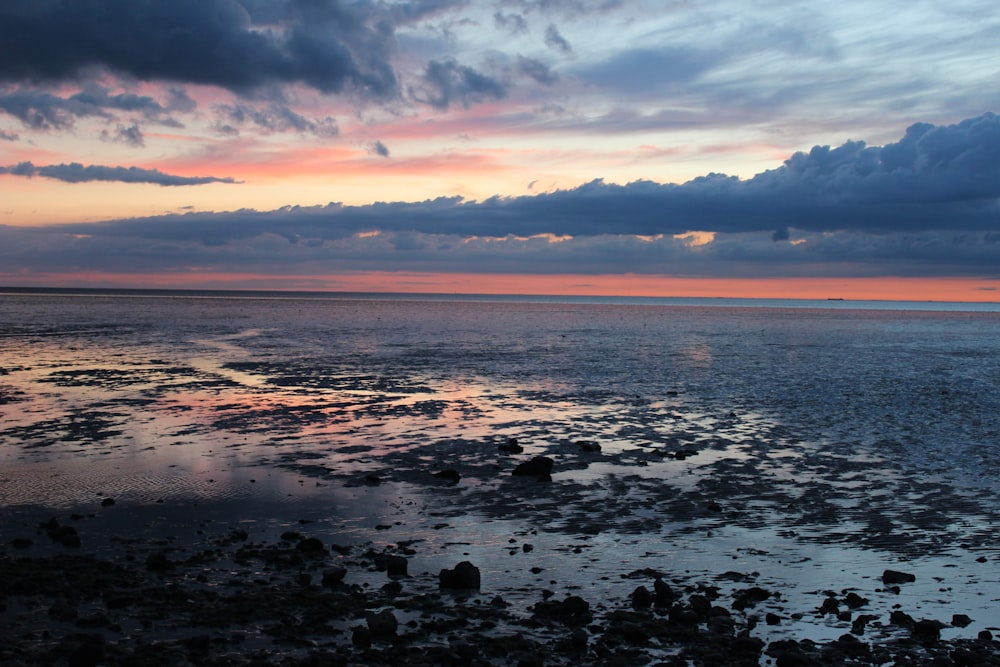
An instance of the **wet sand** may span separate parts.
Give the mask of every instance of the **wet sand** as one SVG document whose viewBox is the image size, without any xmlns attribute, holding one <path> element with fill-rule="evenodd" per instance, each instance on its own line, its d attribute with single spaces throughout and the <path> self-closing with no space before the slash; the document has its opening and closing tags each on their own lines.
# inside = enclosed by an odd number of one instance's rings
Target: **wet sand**
<svg viewBox="0 0 1000 667">
<path fill-rule="evenodd" d="M 963 471 L 977 469 L 953 449 L 928 447 L 919 439 L 962 430 L 954 448 L 996 437 L 996 418 L 962 370 L 952 379 L 878 367 L 892 383 L 854 382 L 877 356 L 859 358 L 854 375 L 818 377 L 791 374 L 754 384 L 742 365 L 728 371 L 708 344 L 677 346 L 668 371 L 632 385 L 645 364 L 594 371 L 601 348 L 576 350 L 557 333 L 542 331 L 537 346 L 505 333 L 486 345 L 471 328 L 466 346 L 409 344 L 413 331 L 399 327 L 399 342 L 345 355 L 302 334 L 292 342 L 251 329 L 165 335 L 91 326 L 76 331 L 10 332 L 0 385 L 0 506 L 0 663 L 15 665 L 358 664 L 619 665 L 1000 664 L 1000 514 L 995 484 L 964 484 Z M 443 572 L 467 561 L 479 574 L 478 587 L 460 588 Z M 513 474 L 538 456 L 551 460 L 551 473 Z M 566 381 L 548 368 L 560 364 L 595 381 Z M 757 408 L 780 400 L 783 419 Z M 752 357 L 741 347 L 732 364 Z"/>
</svg>

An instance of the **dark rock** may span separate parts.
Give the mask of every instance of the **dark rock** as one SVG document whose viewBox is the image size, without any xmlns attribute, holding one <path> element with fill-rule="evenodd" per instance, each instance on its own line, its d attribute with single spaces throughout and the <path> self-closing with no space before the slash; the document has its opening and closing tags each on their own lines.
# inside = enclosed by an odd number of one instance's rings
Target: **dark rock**
<svg viewBox="0 0 1000 667">
<path fill-rule="evenodd" d="M 462 561 L 456 565 L 454 569 L 443 569 L 439 574 L 439 587 L 445 589 L 472 589 L 476 590 L 480 589 L 480 570 L 470 562 L 466 561 Z"/>
<path fill-rule="evenodd" d="M 378 613 L 367 612 L 366 617 L 367 625 L 372 637 L 377 638 L 381 638 L 395 636 L 399 625 L 397 619 L 391 610 L 386 609 Z"/>
<path fill-rule="evenodd" d="M 551 481 L 551 475 L 554 465 L 554 461 L 550 458 L 542 456 L 537 456 L 528 461 L 520 463 L 514 470 L 512 474 L 518 476 L 534 477 L 542 481 Z"/>
<path fill-rule="evenodd" d="M 851 609 L 856 609 L 869 603 L 869 600 L 853 592 L 849 592 L 844 599 L 845 604 Z"/>
<path fill-rule="evenodd" d="M 14 538 L 11 542 L 11 546 L 16 549 L 25 549 L 30 547 L 33 543 L 32 539 L 26 538 Z"/>
<path fill-rule="evenodd" d="M 890 615 L 890 624 L 908 628 L 914 627 L 915 623 L 913 618 L 900 610 L 893 610 Z"/>
<path fill-rule="evenodd" d="M 764 589 L 755 586 L 750 588 L 741 590 L 734 593 L 734 600 L 731 608 L 742 611 L 749 607 L 754 607 L 758 603 L 771 598 L 771 593 Z"/>
<path fill-rule="evenodd" d="M 280 539 L 287 542 L 295 542 L 300 541 L 305 538 L 301 534 L 296 531 L 286 531 L 281 534 Z"/>
<path fill-rule="evenodd" d="M 300 553 L 308 555 L 320 555 L 326 553 L 326 550 L 321 540 L 314 537 L 305 538 L 298 542 L 296 548 Z"/>
<path fill-rule="evenodd" d="M 334 587 L 342 583 L 346 575 L 347 571 L 343 566 L 333 566 L 323 570 L 322 579 L 322 585 L 328 587 Z"/>
<path fill-rule="evenodd" d="M 81 540 L 78 533 L 74 527 L 60 524 L 56 519 L 52 519 L 40 525 L 45 529 L 49 539 L 66 547 L 77 547 L 81 546 Z"/>
<path fill-rule="evenodd" d="M 364 626 L 357 626 L 352 629 L 352 644 L 357 647 L 362 648 L 370 648 L 372 644 L 372 633 L 368 627 Z"/>
<path fill-rule="evenodd" d="M 887 585 L 892 585 L 904 583 L 913 583 L 916 579 L 915 575 L 908 573 L 887 569 L 883 572 L 882 579 L 883 583 Z"/>
<path fill-rule="evenodd" d="M 157 551 L 148 555 L 145 562 L 146 567 L 149 571 L 156 572 L 164 572 L 172 570 L 176 567 L 176 563 L 169 558 L 165 552 L 161 551 Z"/>
<path fill-rule="evenodd" d="M 570 617 L 581 618 L 590 614 L 590 606 L 588 602 L 581 597 L 577 596 L 568 596 L 561 604 L 563 614 Z"/>
<path fill-rule="evenodd" d="M 924 619 L 916 622 L 913 626 L 911 633 L 913 638 L 922 642 L 931 643 L 937 642 L 940 638 L 940 631 L 944 626 L 941 622 L 934 620 L 928 620 Z"/>
<path fill-rule="evenodd" d="M 665 606 L 671 604 L 677 596 L 669 585 L 661 578 L 657 577 L 654 582 L 654 587 L 655 601 L 658 606 Z"/>
<path fill-rule="evenodd" d="M 452 469 L 446 469 L 441 471 L 434 473 L 434 477 L 438 478 L 451 484 L 456 484 L 460 481 L 461 477 L 460 473 L 456 470 Z"/>
<path fill-rule="evenodd" d="M 528 553 L 532 551 L 534 549 L 533 545 L 529 543 L 526 543 L 522 545 L 522 550 L 524 553 Z"/>
<path fill-rule="evenodd" d="M 518 442 L 517 438 L 509 438 L 505 443 L 501 443 L 498 447 L 498 449 L 501 453 L 514 454 L 518 454 L 523 453 L 523 447 Z"/>
<path fill-rule="evenodd" d="M 385 562 L 386 570 L 389 577 L 408 576 L 408 559 L 402 556 L 392 555 L 386 557 Z"/>
<path fill-rule="evenodd" d="M 859 635 L 863 634 L 868 623 L 872 621 L 878 620 L 878 616 L 865 614 L 861 614 L 855 618 L 852 622 L 851 632 Z"/>
<path fill-rule="evenodd" d="M 368 473 L 364 478 L 364 482 L 366 485 L 375 486 L 381 484 L 381 479 L 378 475 L 373 473 Z"/>
<path fill-rule="evenodd" d="M 71 653 L 68 660 L 70 667 L 94 667 L 104 663 L 106 651 L 106 642 L 103 636 L 98 634 L 84 636 L 82 640 Z"/>
<path fill-rule="evenodd" d="M 981 641 L 986 642 L 991 642 L 994 638 L 992 633 L 988 630 L 982 630 L 977 634 L 977 638 Z"/>
<path fill-rule="evenodd" d="M 697 594 L 690 596 L 689 601 L 690 608 L 701 618 L 707 617 L 712 607 L 711 603 L 706 596 L 700 594 Z"/>
<path fill-rule="evenodd" d="M 397 579 L 389 582 L 382 586 L 381 590 L 386 594 L 394 597 L 399 595 L 402 593 L 403 587 L 401 583 Z"/>
<path fill-rule="evenodd" d="M 772 626 L 776 625 L 780 625 L 782 620 L 780 616 L 772 612 L 765 613 L 765 623 Z"/>
<path fill-rule="evenodd" d="M 104 498 L 101 502 L 101 506 L 104 507 L 108 507 L 113 506 L 117 503 L 116 502 L 113 498 L 107 497 L 109 498 Z"/>
<path fill-rule="evenodd" d="M 656 597 L 644 586 L 639 585 L 631 594 L 631 602 L 633 607 L 637 609 L 646 608 L 652 605 Z"/>
<path fill-rule="evenodd" d="M 743 655 L 751 655 L 756 656 L 761 654 L 765 645 L 763 640 L 757 637 L 745 636 L 739 636 L 732 641 L 731 648 L 733 652 Z"/>
<path fill-rule="evenodd" d="M 951 625 L 955 627 L 964 628 L 971 624 L 973 621 L 970 617 L 964 614 L 954 614 L 952 618 Z"/>
<path fill-rule="evenodd" d="M 587 648 L 589 640 L 589 635 L 583 628 L 575 628 L 571 634 L 570 638 L 572 647 L 578 651 L 583 651 Z"/>
<path fill-rule="evenodd" d="M 598 453 L 602 451 L 601 445 L 594 441 L 578 441 L 574 444 L 576 444 L 582 453 Z"/>
</svg>

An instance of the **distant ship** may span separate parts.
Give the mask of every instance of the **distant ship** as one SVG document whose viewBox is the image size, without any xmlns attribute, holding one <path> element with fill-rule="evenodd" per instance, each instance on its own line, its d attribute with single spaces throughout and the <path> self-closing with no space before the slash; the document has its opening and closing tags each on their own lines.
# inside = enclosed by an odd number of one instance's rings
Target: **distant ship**
<svg viewBox="0 0 1000 667">
<path fill-rule="evenodd" d="M 844 299 L 845 298 L 837 297 L 828 297 L 827 300 L 830 301 L 843 301 Z"/>
</svg>

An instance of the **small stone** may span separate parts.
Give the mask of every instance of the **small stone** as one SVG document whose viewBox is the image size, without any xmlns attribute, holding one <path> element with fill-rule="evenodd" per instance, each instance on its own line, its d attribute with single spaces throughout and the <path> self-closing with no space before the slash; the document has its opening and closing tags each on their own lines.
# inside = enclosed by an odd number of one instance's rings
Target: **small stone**
<svg viewBox="0 0 1000 667">
<path fill-rule="evenodd" d="M 452 469 L 446 469 L 433 474 L 437 478 L 452 484 L 456 484 L 460 481 L 461 477 L 460 473 L 456 470 Z"/>
<path fill-rule="evenodd" d="M 456 565 L 454 569 L 442 569 L 439 574 L 439 587 L 445 589 L 470 589 L 479 590 L 481 585 L 480 570 L 469 561 L 462 561 Z"/>
<path fill-rule="evenodd" d="M 368 612 L 366 616 L 367 625 L 372 637 L 378 638 L 395 636 L 399 625 L 397 619 L 391 610 L 386 609 L 378 613 Z"/>
<path fill-rule="evenodd" d="M 328 587 L 333 587 L 342 583 L 346 575 L 347 571 L 345 567 L 341 566 L 333 566 L 323 570 L 322 581 L 322 585 Z"/>
<path fill-rule="evenodd" d="M 780 616 L 772 612 L 765 613 L 765 623 L 771 626 L 780 625 L 782 620 Z"/>
<path fill-rule="evenodd" d="M 883 583 L 887 585 L 892 585 L 904 583 L 913 583 L 916 579 L 915 575 L 908 573 L 887 569 L 883 572 L 882 579 Z"/>
<path fill-rule="evenodd" d="M 113 498 L 107 497 L 108 498 L 104 498 L 101 502 L 101 506 L 103 507 L 107 507 L 114 506 L 116 502 Z"/>
<path fill-rule="evenodd" d="M 912 637 L 924 642 L 932 643 L 937 641 L 940 637 L 940 631 L 943 625 L 939 621 L 931 620 L 920 620 L 914 624 L 912 631 Z"/>
<path fill-rule="evenodd" d="M 303 554 L 314 555 L 324 554 L 326 551 L 322 541 L 314 537 L 302 539 L 296 546 L 296 549 Z"/>
<path fill-rule="evenodd" d="M 385 558 L 385 562 L 387 574 L 391 577 L 404 576 L 408 576 L 408 559 L 402 556 L 390 555 Z"/>
<path fill-rule="evenodd" d="M 512 474 L 515 476 L 520 476 L 533 477 L 542 481 L 551 481 L 551 475 L 554 465 L 554 461 L 550 458 L 542 456 L 537 456 L 528 461 L 520 463 L 514 470 Z"/>
<path fill-rule="evenodd" d="M 955 627 L 964 628 L 971 624 L 974 621 L 970 617 L 964 614 L 954 614 L 952 618 L 951 625 Z"/>
</svg>

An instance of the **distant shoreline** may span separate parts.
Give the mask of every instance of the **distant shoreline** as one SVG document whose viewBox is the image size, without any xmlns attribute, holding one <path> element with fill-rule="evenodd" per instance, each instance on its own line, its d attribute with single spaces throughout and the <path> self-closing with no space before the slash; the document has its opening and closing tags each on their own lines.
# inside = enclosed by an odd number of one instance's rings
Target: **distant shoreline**
<svg viewBox="0 0 1000 667">
<path fill-rule="evenodd" d="M 41 296 L 155 298 L 283 299 L 324 300 L 432 301 L 581 304 L 647 306 L 811 308 L 833 309 L 946 311 L 1000 313 L 1000 302 L 966 302 L 903 300 L 848 300 L 841 297 L 829 297 L 825 299 L 667 296 L 659 297 L 622 295 L 618 296 L 495 294 L 417 292 L 366 292 L 212 289 L 60 287 L 0 286 L 0 296 Z"/>
</svg>

